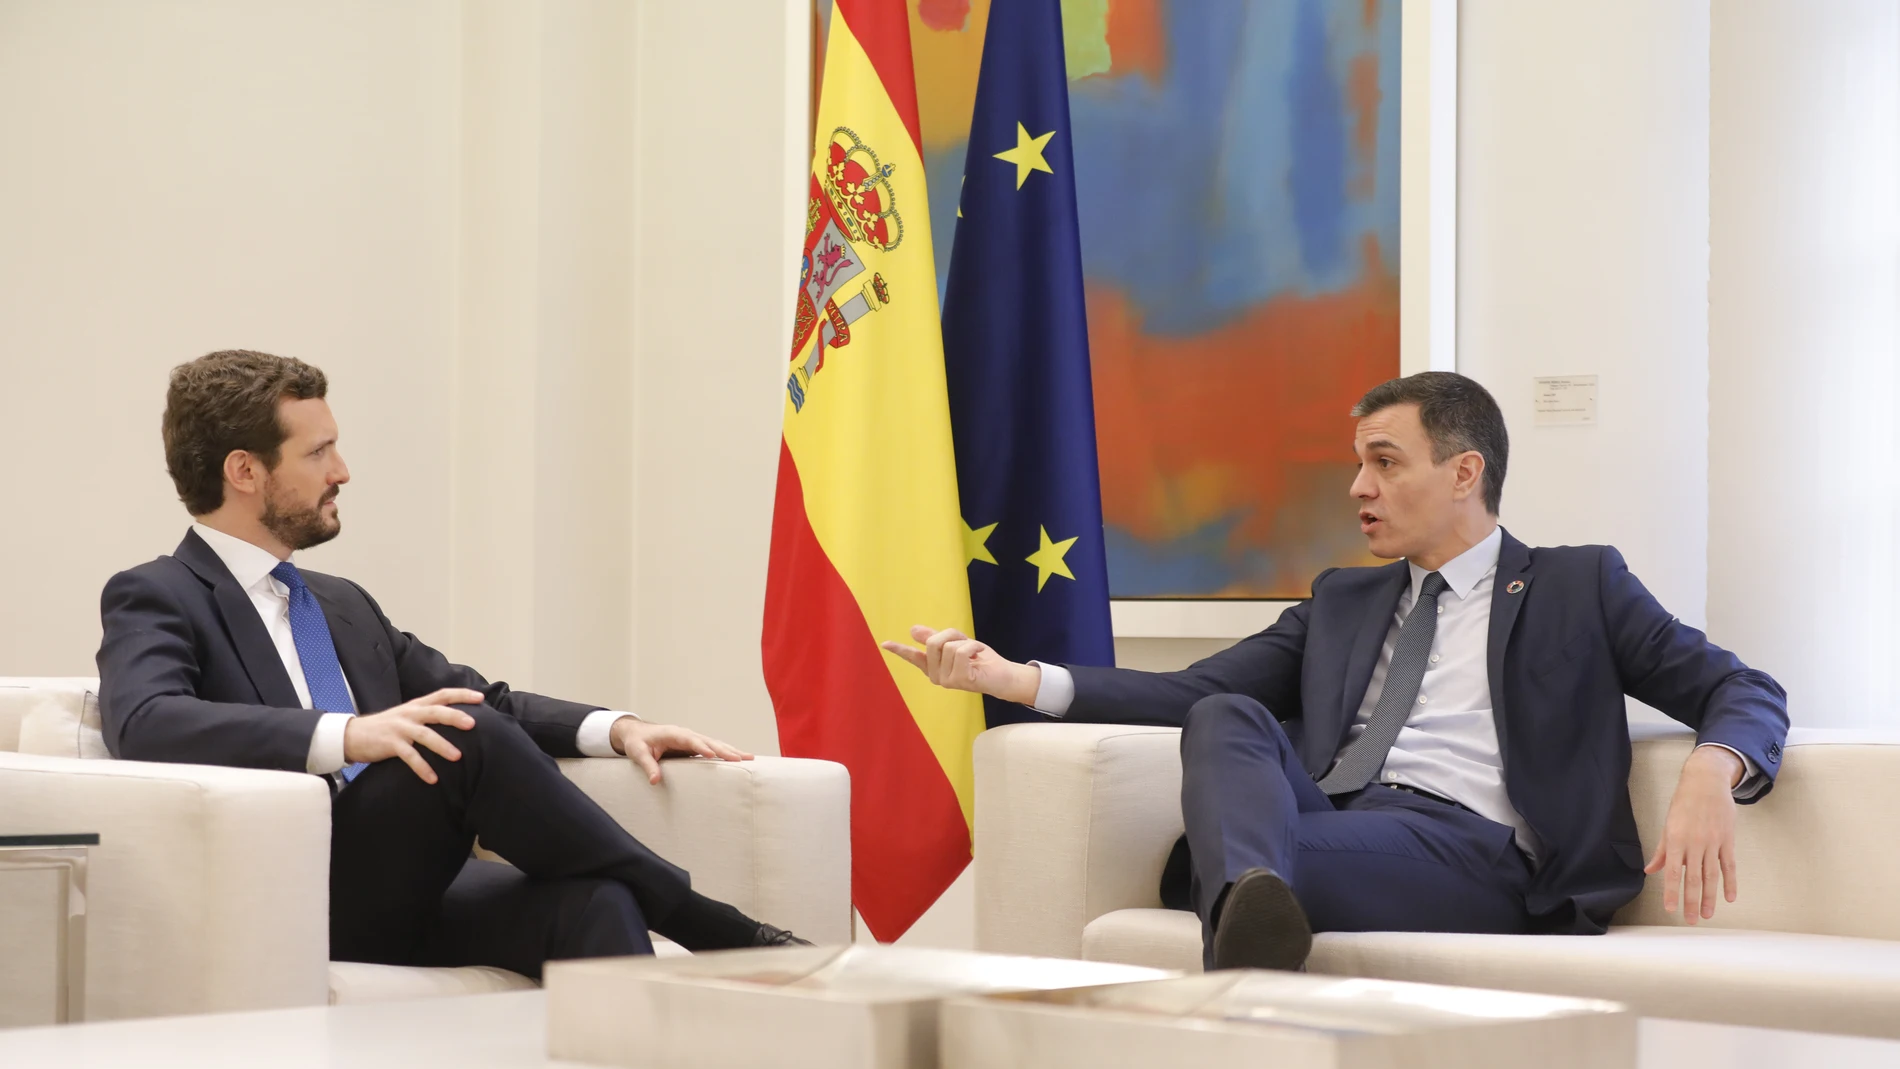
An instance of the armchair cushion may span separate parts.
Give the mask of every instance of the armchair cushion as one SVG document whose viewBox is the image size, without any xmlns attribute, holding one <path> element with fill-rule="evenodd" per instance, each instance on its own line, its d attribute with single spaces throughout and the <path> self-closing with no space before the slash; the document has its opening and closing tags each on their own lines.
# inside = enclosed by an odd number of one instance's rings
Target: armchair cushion
<svg viewBox="0 0 1900 1069">
<path fill-rule="evenodd" d="M 0 750 L 68 757 L 106 758 L 110 756 L 102 739 L 96 680 L 84 677 L 10 678 L 0 678 Z"/>
<path fill-rule="evenodd" d="M 563 772 L 648 847 L 691 872 L 696 890 L 820 944 L 851 941 L 849 775 L 840 763 L 762 756 L 750 762 L 730 763 L 698 759 L 669 760 L 662 764 L 663 784 L 654 787 L 631 761 L 619 757 L 562 760 Z"/>
</svg>

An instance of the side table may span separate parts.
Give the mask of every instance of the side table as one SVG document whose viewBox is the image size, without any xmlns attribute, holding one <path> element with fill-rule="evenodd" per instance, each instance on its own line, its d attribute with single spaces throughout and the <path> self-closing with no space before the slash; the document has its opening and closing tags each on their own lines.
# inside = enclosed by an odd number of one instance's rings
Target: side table
<svg viewBox="0 0 1900 1069">
<path fill-rule="evenodd" d="M 59 903 L 55 923 L 58 970 L 55 1023 L 83 1021 L 85 1008 L 85 964 L 86 880 L 89 848 L 99 844 L 99 834 L 93 833 L 0 835 L 0 875 L 27 870 L 54 870 L 60 877 Z"/>
</svg>

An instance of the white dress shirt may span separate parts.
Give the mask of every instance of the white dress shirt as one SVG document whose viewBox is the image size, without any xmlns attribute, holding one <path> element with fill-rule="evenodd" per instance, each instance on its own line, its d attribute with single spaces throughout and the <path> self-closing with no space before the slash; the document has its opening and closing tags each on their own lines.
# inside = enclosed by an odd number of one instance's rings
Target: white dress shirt
<svg viewBox="0 0 1900 1069">
<path fill-rule="evenodd" d="M 254 605 L 287 672 L 302 708 L 314 707 L 289 622 L 289 589 L 270 574 L 280 562 L 273 553 L 244 540 L 196 522 L 191 528 L 213 550 Z M 308 773 L 327 775 L 340 771 L 347 764 L 344 753 L 344 731 L 352 714 L 331 712 L 321 717 L 312 737 L 306 765 Z M 610 729 L 619 718 L 634 715 L 623 711 L 597 710 L 582 721 L 576 746 L 583 755 L 593 757 L 618 756 L 611 743 Z M 357 702 L 346 676 L 344 684 L 354 706 Z"/>
<path fill-rule="evenodd" d="M 1414 787 L 1459 802 L 1478 814 L 1514 829 L 1519 847 L 1536 859 L 1542 845 L 1511 803 L 1506 790 L 1488 677 L 1488 637 L 1493 588 L 1503 531 L 1495 526 L 1488 536 L 1438 569 L 1448 588 L 1438 599 L 1439 616 L 1426 671 L 1411 713 L 1390 750 L 1377 782 Z M 1411 582 L 1400 598 L 1366 692 L 1348 734 L 1347 744 L 1364 732 L 1381 697 L 1402 624 L 1416 600 L 1427 570 L 1409 563 Z M 1064 716 L 1074 699 L 1074 679 L 1065 667 L 1043 664 L 1035 708 L 1049 716 Z M 1735 795 L 1747 798 L 1755 788 L 1756 770 L 1747 757 L 1725 746 L 1741 758 L 1745 771 Z"/>
</svg>

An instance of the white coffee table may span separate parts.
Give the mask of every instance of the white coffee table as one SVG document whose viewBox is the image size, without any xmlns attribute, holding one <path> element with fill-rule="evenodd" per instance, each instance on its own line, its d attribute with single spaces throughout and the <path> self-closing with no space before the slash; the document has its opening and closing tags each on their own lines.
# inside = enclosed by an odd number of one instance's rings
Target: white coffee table
<svg viewBox="0 0 1900 1069">
<path fill-rule="evenodd" d="M 0 1066 L 54 1065 L 67 1069 L 137 1065 L 151 1069 L 220 1069 L 268 1065 L 290 1069 L 413 1069 L 420 1065 L 451 1065 L 459 1069 L 515 1069 L 578 1065 L 546 1058 L 545 995 L 538 990 L 411 1001 L 97 1023 L 0 1031 Z M 1748 1066 L 1752 1069 L 1885 1069 L 1900 1065 L 1900 1041 L 1780 1031 L 1646 1018 L 1639 1029 L 1641 1069 Z"/>
</svg>

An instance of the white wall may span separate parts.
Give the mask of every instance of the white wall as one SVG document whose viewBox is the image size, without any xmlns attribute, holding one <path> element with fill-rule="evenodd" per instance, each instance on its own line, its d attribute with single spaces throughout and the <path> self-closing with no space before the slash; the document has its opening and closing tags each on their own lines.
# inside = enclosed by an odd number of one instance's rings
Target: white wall
<svg viewBox="0 0 1900 1069">
<path fill-rule="evenodd" d="M 635 289 L 638 539 L 635 614 L 638 707 L 700 726 L 763 751 L 775 751 L 776 729 L 760 666 L 763 604 L 794 298 L 809 168 L 809 5 L 802 0 L 725 0 L 717 5 L 642 4 L 639 218 Z"/>
<path fill-rule="evenodd" d="M 1590 4 L 1465 0 L 1461 12 L 1459 306 L 1459 370 L 1483 382 L 1500 401 L 1513 437 L 1501 518 L 1512 533 L 1531 544 L 1615 543 L 1661 602 L 1686 621 L 1701 624 L 1707 601 L 1709 0 L 1599 0 Z M 1534 375 L 1598 375 L 1599 415 L 1596 426 L 1538 428 L 1531 407 Z"/>
<path fill-rule="evenodd" d="M 164 475 L 157 428 L 168 367 L 217 347 L 255 347 L 302 357 L 327 369 L 355 480 L 341 498 L 347 533 L 306 560 L 363 581 L 397 623 L 500 679 L 697 724 L 763 753 L 777 750 L 757 649 L 804 166 L 808 8 L 798 0 L 680 5 L 518 0 L 292 3 L 195 0 L 77 4 L 0 0 L 0 357 L 0 443 L 10 504 L 0 531 L 0 674 L 89 674 L 98 636 L 97 593 L 110 572 L 170 550 L 188 522 Z"/>
<path fill-rule="evenodd" d="M 361 579 L 405 625 L 430 635 L 450 630 L 449 468 L 455 419 L 444 399 L 456 351 L 457 187 L 456 123 L 460 51 L 453 3 L 302 5 L 229 2 L 72 4 L 0 1 L 0 363 L 0 464 L 6 472 L 0 546 L 0 674 L 90 673 L 98 636 L 97 595 L 111 572 L 171 550 L 189 523 L 165 476 L 157 426 L 169 367 L 215 348 L 252 347 L 305 356 L 327 369 L 356 481 L 339 500 L 351 534 L 311 560 Z"/>
<path fill-rule="evenodd" d="M 1889 0 L 1835 0 L 1819 5 L 1773 0 L 1723 0 L 1713 8 L 1710 344 L 1710 629 L 1713 637 L 1777 676 L 1789 691 L 1791 715 L 1799 724 L 1833 726 L 1893 724 L 1900 715 L 1891 667 L 1900 630 L 1900 542 L 1900 468 L 1891 459 L 1900 430 L 1900 148 L 1900 8 Z"/>
</svg>

